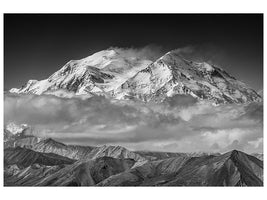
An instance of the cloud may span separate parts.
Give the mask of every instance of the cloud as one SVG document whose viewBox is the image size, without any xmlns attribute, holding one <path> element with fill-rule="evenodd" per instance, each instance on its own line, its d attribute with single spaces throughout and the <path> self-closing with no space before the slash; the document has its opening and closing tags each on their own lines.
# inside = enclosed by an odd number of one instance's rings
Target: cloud
<svg viewBox="0 0 267 200">
<path fill-rule="evenodd" d="M 187 59 L 190 60 L 197 62 L 206 62 L 210 64 L 216 65 L 220 65 L 225 58 L 225 54 L 226 54 L 222 49 L 217 47 L 217 46 L 210 44 L 189 45 L 185 46 L 175 49 L 168 49 L 168 50 L 159 45 L 153 44 L 149 44 L 149 45 L 142 47 L 138 48 L 130 47 L 132 48 L 110 47 L 110 48 L 115 50 L 122 55 L 126 57 L 136 57 L 142 59 L 147 59 L 153 61 L 154 61 L 162 56 L 169 51 L 171 51 L 174 53 L 178 54 Z"/>
<path fill-rule="evenodd" d="M 126 57 L 136 57 L 142 59 L 147 59 L 153 61 L 154 61 L 160 57 L 164 54 L 163 49 L 161 46 L 153 44 L 151 44 L 141 48 L 128 48 L 112 47 L 110 47 Z"/>
<path fill-rule="evenodd" d="M 261 103 L 252 103 L 248 105 L 243 109 L 245 109 L 244 114 L 239 117 L 244 119 L 246 118 L 259 121 L 259 122 L 263 123 L 263 104 Z"/>
<path fill-rule="evenodd" d="M 197 62 L 207 62 L 207 63 L 216 65 L 221 62 L 224 58 L 225 57 L 225 53 L 222 49 L 215 46 L 216 45 L 208 44 L 202 44 L 198 45 L 190 45 L 173 50 L 173 52 L 174 52 L 180 55 L 189 60 L 191 60 Z"/>
<path fill-rule="evenodd" d="M 171 97 L 167 97 L 164 101 L 164 103 L 166 103 L 171 107 L 188 107 L 194 105 L 197 101 L 198 100 L 189 95 L 185 95 L 177 94 Z"/>
<path fill-rule="evenodd" d="M 98 96 L 86 99 L 73 98 L 69 99 L 46 95 L 21 95 L 5 94 L 4 101 L 4 118 L 5 124 L 12 122 L 19 124 L 26 123 L 34 127 L 36 135 L 56 138 L 63 142 L 87 145 L 97 145 L 110 144 L 121 145 L 132 149 L 139 150 L 176 151 L 184 152 L 191 151 L 213 151 L 224 152 L 236 148 L 249 152 L 262 152 L 263 124 L 263 104 L 237 105 L 233 104 L 229 105 L 213 106 L 207 102 L 197 102 L 191 97 L 180 95 L 169 98 L 162 104 L 136 102 L 134 101 L 125 101 L 109 100 L 104 97 Z"/>
<path fill-rule="evenodd" d="M 183 47 L 176 49 L 175 49 L 171 51 L 177 54 L 186 55 L 188 54 L 188 55 L 193 53 L 195 50 L 195 46 L 191 45 Z"/>
</svg>

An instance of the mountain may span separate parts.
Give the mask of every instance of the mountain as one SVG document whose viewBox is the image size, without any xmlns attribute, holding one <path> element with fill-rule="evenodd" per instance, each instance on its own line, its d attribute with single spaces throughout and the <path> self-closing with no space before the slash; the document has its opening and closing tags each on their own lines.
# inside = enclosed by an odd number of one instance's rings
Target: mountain
<svg viewBox="0 0 267 200">
<path fill-rule="evenodd" d="M 43 186 L 93 186 L 105 179 L 111 176 L 122 172 L 127 170 L 131 168 L 135 162 L 131 159 L 117 159 L 109 157 L 102 157 L 84 162 L 78 161 L 65 167 L 34 166 L 26 168 L 26 170 L 22 170 L 11 176 L 6 175 L 5 185 Z M 39 173 L 43 171 L 47 173 Z"/>
<path fill-rule="evenodd" d="M 19 89 L 11 89 L 10 92 L 19 93 L 47 94 L 64 95 L 65 93 L 64 91 L 75 93 L 76 95 L 80 95 L 101 94 L 108 93 L 117 89 L 124 82 L 133 76 L 139 71 L 145 67 L 153 61 L 146 60 L 141 60 L 137 58 L 133 57 L 128 57 L 119 53 L 112 49 L 111 49 L 98 52 L 90 56 L 80 60 L 71 60 L 66 64 L 58 71 L 53 74 L 47 79 L 39 81 L 35 80 L 29 80 L 28 83 Z"/>
<path fill-rule="evenodd" d="M 51 153 L 66 157 L 71 159 L 80 160 L 96 159 L 97 158 L 106 156 L 116 158 L 123 159 L 127 159 L 127 158 L 135 160 L 137 162 L 146 162 L 147 159 L 138 154 L 120 146 L 111 146 L 105 145 L 98 147 L 87 146 L 73 145 L 67 145 L 57 141 L 51 138 L 39 138 L 32 135 L 25 135 L 22 133 L 15 136 L 11 137 L 5 141 L 4 145 L 5 149 L 11 147 L 23 147 L 42 153 Z M 5 133 L 8 133 L 7 130 L 4 130 Z"/>
<path fill-rule="evenodd" d="M 123 147 L 119 146 L 111 146 L 105 145 L 98 147 L 87 146 L 73 145 L 67 145 L 57 141 L 51 138 L 39 138 L 33 135 L 29 134 L 25 134 L 26 129 L 19 133 L 15 135 L 11 134 L 8 130 L 4 129 L 4 133 L 5 139 L 4 144 L 4 148 L 13 147 L 25 147 L 34 151 L 44 153 L 51 153 L 63 156 L 68 158 L 77 160 L 88 159 L 94 159 L 106 156 L 116 158 L 125 159 L 127 158 L 135 160 L 137 162 L 144 162 L 148 160 L 137 153 L 130 151 Z"/>
<path fill-rule="evenodd" d="M 12 165 L 16 164 L 19 168 L 24 168 L 36 163 L 37 164 L 47 165 L 49 166 L 65 164 L 71 164 L 75 162 L 76 161 L 56 154 L 48 153 L 44 153 L 36 152 L 32 150 L 24 148 L 18 147 L 15 148 L 6 148 L 4 151 L 4 164 L 5 166 Z"/>
<path fill-rule="evenodd" d="M 97 184 L 100 186 L 263 186 L 263 162 L 254 157 L 235 150 L 219 156 L 184 157 L 182 155 L 181 157 L 173 158 L 150 162 L 122 173 L 110 177 Z"/>
<path fill-rule="evenodd" d="M 31 135 L 27 135 L 23 132 L 15 136 L 14 135 L 5 142 L 5 148 L 12 147 L 24 147 L 38 152 L 45 153 L 51 153 L 63 156 L 72 159 L 79 160 L 94 159 L 105 156 L 114 158 L 125 159 L 132 159 L 136 161 L 136 164 L 142 164 L 148 161 L 159 160 L 174 157 L 184 156 L 189 157 L 197 157 L 209 155 L 216 155 L 218 154 L 206 153 L 202 152 L 198 153 L 185 153 L 163 152 L 137 151 L 131 151 L 121 146 L 106 145 L 95 147 L 91 146 L 69 145 L 64 144 L 55 140 L 51 138 L 39 138 L 35 136 Z M 6 134 L 7 129 L 4 129 Z"/>
<path fill-rule="evenodd" d="M 262 98 L 264 94 L 264 93 L 263 89 L 261 89 L 256 92 L 259 94 Z"/>
<path fill-rule="evenodd" d="M 31 149 L 38 152 L 47 153 L 52 153 L 56 154 L 73 159 L 79 160 L 81 159 L 85 159 L 88 155 L 93 149 L 94 147 L 89 146 L 69 145 L 64 144 L 54 140 L 50 138 L 43 140 L 31 147 Z"/>
<path fill-rule="evenodd" d="M 212 155 L 214 156 L 218 156 L 221 154 L 219 153 L 215 153 L 197 152 L 182 153 L 170 152 L 160 152 L 142 151 L 136 151 L 134 152 L 140 155 L 150 161 L 156 160 L 169 159 L 167 158 L 179 157 L 183 156 L 184 157 L 195 157 L 208 156 Z"/>
<path fill-rule="evenodd" d="M 254 157 L 251 156 L 239 151 L 234 150 L 225 154 L 221 156 L 215 157 L 208 160 L 199 161 L 198 159 L 193 159 L 188 163 L 186 167 L 181 170 L 178 177 L 164 185 L 198 185 L 227 186 L 263 186 L 263 162 Z M 202 167 L 196 167 L 199 163 Z"/>
<path fill-rule="evenodd" d="M 178 157 L 182 156 L 186 157 L 189 156 L 185 153 L 181 153 L 167 152 L 158 152 L 142 151 L 136 151 L 134 152 L 140 155 L 150 161 L 166 159 L 174 157 Z"/>
<path fill-rule="evenodd" d="M 88 158 L 93 159 L 106 156 L 115 158 L 124 159 L 132 159 L 136 161 L 134 162 L 145 162 L 148 160 L 137 153 L 130 151 L 127 149 L 123 147 L 119 146 L 114 146 L 102 145 L 104 146 L 94 148 L 90 153 L 88 156 Z"/>
<path fill-rule="evenodd" d="M 59 70 L 46 79 L 40 81 L 34 80 L 30 80 L 25 85 L 18 89 L 14 88 L 9 91 L 13 93 L 49 94 L 64 97 L 84 96 L 89 97 L 93 95 L 103 95 L 117 99 L 139 99 L 145 101 L 163 101 L 166 97 L 170 97 L 179 94 L 183 94 L 190 95 L 200 100 L 208 100 L 216 104 L 225 103 L 237 103 L 258 102 L 262 101 L 262 97 L 244 83 L 239 81 L 222 69 L 204 62 L 200 63 L 187 60 L 172 50 L 154 62 L 130 56 L 112 49 L 108 49 L 96 53 L 90 56 L 80 60 L 72 60 L 66 64 Z"/>
<path fill-rule="evenodd" d="M 263 161 L 263 156 L 264 158 L 263 154 L 259 153 L 252 153 L 254 154 L 250 154 L 258 159 Z"/>
<path fill-rule="evenodd" d="M 134 165 L 134 161 L 130 159 L 118 159 L 107 157 L 102 157 L 96 159 L 85 162 L 76 162 L 75 164 L 67 166 L 67 167 L 50 176 L 36 184 L 38 186 L 52 185 L 57 186 L 57 185 L 64 186 L 93 186 L 105 179 L 113 175 L 120 173 L 129 169 Z M 66 175 L 71 174 L 70 177 Z"/>
<path fill-rule="evenodd" d="M 22 147 L 26 147 L 30 148 L 35 144 L 41 141 L 43 139 L 33 135 L 33 134 L 35 130 L 31 127 L 24 125 L 17 125 L 13 123 L 8 123 L 4 129 L 4 148 L 13 147 L 18 147 L 16 146 Z"/>
<path fill-rule="evenodd" d="M 17 165 L 11 165 L 7 167 L 5 167 L 4 172 L 4 186 L 32 186 L 42 179 L 55 173 L 66 166 L 62 165 L 59 165 L 49 166 L 37 164 L 33 164 L 23 169 L 19 169 Z"/>
<path fill-rule="evenodd" d="M 10 123 L 8 123 L 5 127 L 6 130 L 14 135 L 21 133 L 27 128 L 28 128 L 28 125 L 24 124 L 18 125 L 12 122 Z"/>
<path fill-rule="evenodd" d="M 66 145 L 51 139 L 44 139 L 32 146 L 20 147 L 10 147 L 4 149 L 4 185 L 9 186 L 92 186 L 96 185 L 101 186 L 168 186 L 166 185 L 179 186 L 263 186 L 263 161 L 239 151 L 233 151 L 220 155 L 218 154 L 212 155 L 201 153 L 181 153 L 130 151 L 122 146 L 109 146 L 105 145 L 100 147 L 83 147 L 72 145 Z M 77 159 L 72 159 L 68 157 L 79 158 Z M 45 152 L 54 152 L 52 153 L 43 153 Z"/>
<path fill-rule="evenodd" d="M 147 159 L 134 152 L 130 151 L 127 149 L 123 147 L 119 146 L 111 146 L 105 145 L 98 147 L 85 146 L 73 145 L 67 145 L 56 141 L 50 138 L 48 138 L 37 143 L 31 147 L 31 149 L 38 152 L 47 153 L 52 153 L 56 154 L 73 159 L 82 160 L 94 159 L 102 157 L 109 157 L 121 159 L 132 159 L 136 161 L 137 162 L 143 162 L 147 161 Z"/>
<path fill-rule="evenodd" d="M 201 100 L 205 99 L 210 100 L 216 103 L 243 103 L 248 102 L 261 101 L 261 97 L 253 90 L 249 88 L 243 83 L 237 80 L 225 71 L 217 67 L 204 62 L 200 63 L 189 61 L 174 52 L 169 52 L 144 69 L 139 72 L 133 77 L 128 80 L 122 85 L 122 89 L 120 92 L 131 97 L 140 98 L 146 101 L 157 100 L 161 101 L 170 96 L 177 94 L 187 94 Z"/>
<path fill-rule="evenodd" d="M 130 151 L 123 147 L 119 146 L 111 146 L 105 145 L 98 147 L 87 146 L 71 145 L 67 145 L 54 140 L 50 138 L 46 139 L 44 139 L 38 142 L 33 145 L 27 147 L 35 151 L 43 153 L 52 153 L 73 159 L 80 160 L 96 159 L 97 158 L 106 156 L 109 157 L 123 159 L 132 159 L 136 161 L 137 162 L 145 162 L 146 160 L 147 159 L 141 156 L 137 153 Z M 18 141 L 17 144 L 21 144 Z"/>
</svg>

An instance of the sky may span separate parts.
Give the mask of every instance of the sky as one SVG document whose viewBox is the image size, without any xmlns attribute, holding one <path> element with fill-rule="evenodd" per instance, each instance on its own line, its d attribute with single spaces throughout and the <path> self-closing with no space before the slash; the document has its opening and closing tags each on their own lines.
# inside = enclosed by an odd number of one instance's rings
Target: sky
<svg viewBox="0 0 267 200">
<path fill-rule="evenodd" d="M 243 81 L 257 91 L 263 89 L 263 15 L 249 14 L 220 15 L 218 14 L 208 15 L 164 14 L 153 15 L 145 14 L 132 15 L 126 14 L 111 14 L 107 15 L 95 14 L 64 15 L 26 14 L 4 14 L 4 89 L 7 90 L 14 87 L 20 87 L 30 79 L 34 79 L 41 80 L 46 78 L 59 69 L 71 59 L 80 59 L 88 56 L 96 52 L 110 47 L 131 48 L 141 48 L 149 45 L 164 53 L 174 49 L 189 47 L 194 48 L 194 55 L 203 60 L 211 62 L 220 66 L 238 79 Z"/>
</svg>

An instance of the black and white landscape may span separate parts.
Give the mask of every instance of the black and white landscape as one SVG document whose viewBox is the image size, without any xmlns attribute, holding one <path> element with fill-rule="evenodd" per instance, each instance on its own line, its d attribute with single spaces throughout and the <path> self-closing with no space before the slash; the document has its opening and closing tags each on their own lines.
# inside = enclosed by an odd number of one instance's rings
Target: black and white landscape
<svg viewBox="0 0 267 200">
<path fill-rule="evenodd" d="M 249 67 L 236 67 L 243 72 L 237 75 L 241 80 L 213 60 L 209 60 L 201 56 L 205 50 L 195 46 L 175 47 L 164 52 L 152 44 L 141 48 L 110 47 L 93 53 L 81 59 L 71 60 L 61 67 L 57 66 L 50 75 L 40 80 L 30 80 L 20 87 L 5 89 L 4 97 L 4 186 L 11 186 L 263 186 L 263 95 L 261 78 L 254 78 L 258 70 L 250 77 L 247 72 Z M 247 77 L 262 88 L 254 89 L 244 82 Z M 229 32 L 229 36 L 234 37 L 241 30 L 239 26 L 233 33 Z M 158 34 L 158 38 L 166 38 L 169 36 Z M 132 37 L 144 37 L 133 33 Z M 215 27 L 214 38 L 218 39 Z M 218 54 L 217 50 L 208 54 Z M 54 52 L 55 57 L 62 52 Z M 243 35 L 240 40 L 245 39 L 247 35 Z M 19 74 L 10 74 L 16 78 Z M 249 26 L 247 20 L 244 26 Z M 181 37 L 185 38 L 187 31 Z M 244 57 L 245 62 L 250 58 Z M 115 27 L 113 32 L 119 31 Z M 250 38 L 252 33 L 247 33 Z M 221 24 L 217 26 L 229 26 Z"/>
</svg>

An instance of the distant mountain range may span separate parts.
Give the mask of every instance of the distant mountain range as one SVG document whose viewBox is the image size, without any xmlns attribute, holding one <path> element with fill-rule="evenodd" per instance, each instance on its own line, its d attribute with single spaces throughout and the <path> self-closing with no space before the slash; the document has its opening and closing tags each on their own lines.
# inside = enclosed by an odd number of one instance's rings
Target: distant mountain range
<svg viewBox="0 0 267 200">
<path fill-rule="evenodd" d="M 28 131 L 30 128 L 23 124 L 24 129 L 20 133 L 16 132 L 15 134 L 5 129 L 4 132 L 4 185 L 7 186 L 170 186 L 263 186 L 263 161 L 255 157 L 236 150 L 224 154 L 190 153 L 176 153 L 160 152 L 138 151 L 132 151 L 120 146 L 110 146 L 106 145 L 98 147 L 69 145 L 58 142 L 50 138 L 38 138 L 34 136 Z"/>
<path fill-rule="evenodd" d="M 151 101 L 161 102 L 167 97 L 173 96 L 177 94 L 186 94 L 200 100 L 208 100 L 216 104 L 229 103 L 238 103 L 259 102 L 263 99 L 257 92 L 250 88 L 244 83 L 238 80 L 224 70 L 214 65 L 209 64 L 205 62 L 199 63 L 185 59 L 174 51 L 170 51 L 155 61 L 147 60 L 129 56 L 117 51 L 114 49 L 108 49 L 96 53 L 90 56 L 80 60 L 71 60 L 59 70 L 46 79 L 40 81 L 34 80 L 29 80 L 25 85 L 18 89 L 14 88 L 10 90 L 11 93 L 42 94 L 50 94 L 62 97 L 70 98 L 76 96 L 89 97 L 93 95 L 105 95 L 106 97 L 118 99 L 138 99 L 146 102 Z"/>
</svg>

